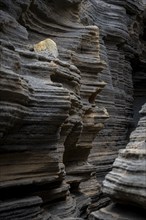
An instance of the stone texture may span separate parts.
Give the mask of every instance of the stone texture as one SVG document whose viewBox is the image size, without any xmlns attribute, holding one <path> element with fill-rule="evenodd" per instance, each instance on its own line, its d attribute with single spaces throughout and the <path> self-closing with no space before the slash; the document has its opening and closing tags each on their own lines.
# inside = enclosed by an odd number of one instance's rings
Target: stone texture
<svg viewBox="0 0 146 220">
<path fill-rule="evenodd" d="M 55 215 L 61 218 L 86 216 L 88 205 L 92 206 L 94 194 L 100 193 L 101 189 L 97 192 L 91 193 L 84 192 L 79 186 L 82 181 L 88 181 L 91 177 L 90 173 L 96 170 L 94 166 L 87 162 L 88 156 L 97 133 L 103 126 L 103 122 L 108 118 L 108 114 L 105 108 L 97 106 L 95 103 L 96 96 L 102 90 L 106 84 L 102 81 L 97 79 L 98 73 L 105 67 L 105 63 L 100 59 L 99 52 L 99 31 L 98 27 L 89 25 L 83 25 L 80 20 L 79 15 L 79 10 L 81 1 L 42 1 L 5 1 L 1 0 L 1 9 L 0 13 L 1 23 L 1 46 L 0 103 L 0 149 L 1 153 L 0 164 L 1 168 L 0 181 L 0 185 L 1 203 L 7 204 L 11 200 L 17 199 L 12 202 L 12 208 L 14 203 L 19 204 L 24 197 L 38 196 L 42 201 L 42 205 L 51 218 Z M 17 216 L 18 205 L 14 214 L 14 218 Z M 42 211 L 40 214 L 41 219 L 45 218 Z M 86 203 L 82 202 L 82 198 L 86 198 Z M 26 209 L 22 201 L 22 209 Z M 8 218 L 9 214 L 5 213 L 5 218 Z M 77 199 L 74 195 L 78 193 Z M 26 219 L 24 212 L 23 218 Z"/>
<path fill-rule="evenodd" d="M 34 45 L 34 51 L 40 53 L 38 52 L 43 53 L 47 53 L 47 55 L 51 55 L 55 57 L 56 59 L 58 55 L 58 51 L 56 43 L 52 40 L 48 38 L 49 39 L 46 39 Z"/>
<path fill-rule="evenodd" d="M 89 220 L 128 220 L 144 220 L 145 218 L 145 212 L 143 210 L 139 209 L 134 209 L 133 207 L 121 206 L 117 205 L 119 204 L 112 204 L 104 208 L 100 209 L 98 212 L 94 212 L 90 215 Z"/>
<path fill-rule="evenodd" d="M 121 203 L 127 203 L 140 206 L 141 207 L 146 208 L 146 103 L 142 108 L 141 112 L 142 116 L 135 131 L 134 130 L 130 136 L 130 141 L 125 149 L 120 150 L 118 158 L 115 161 L 113 165 L 112 171 L 107 175 L 104 182 L 103 181 L 104 188 L 104 192 L 106 193 L 115 200 L 116 200 Z"/>
<path fill-rule="evenodd" d="M 143 6 L 141 1 L 121 1 L 103 0 L 97 1 L 91 0 L 89 1 L 83 1 L 81 11 L 81 19 L 84 24 L 96 24 L 100 30 L 100 57 L 106 62 L 107 66 L 98 76 L 100 79 L 104 80 L 107 84 L 104 89 L 97 96 L 96 103 L 100 106 L 105 106 L 110 116 L 105 124 L 105 128 L 98 133 L 95 140 L 88 161 L 97 166 L 97 176 L 99 181 L 103 180 L 105 175 L 111 168 L 113 162 L 117 155 L 119 149 L 124 148 L 128 142 L 129 134 L 133 125 L 132 115 L 133 101 L 133 89 L 132 74 L 133 64 L 137 59 L 138 56 L 142 54 L 143 46 L 143 42 L 140 41 L 140 32 L 142 35 L 142 23 L 141 14 L 143 10 Z M 136 69 L 140 69 L 138 64 Z M 134 74 L 138 77 L 140 74 Z M 138 84 L 140 87 L 141 83 Z"/>
<path fill-rule="evenodd" d="M 145 45 L 144 32 L 145 24 L 142 20 L 145 16 L 142 2 L 129 0 L 124 1 L 120 0 L 91 0 L 87 1 L 75 0 L 57 0 L 49 1 L 29 0 L 25 1 L 21 0 L 0 0 L 1 38 L 0 99 L 0 204 L 3 208 L 2 214 L 5 219 L 17 219 L 17 213 L 21 214 L 22 219 L 45 219 L 53 220 L 87 218 L 90 213 L 97 210 L 109 203 L 109 199 L 102 191 L 101 182 L 110 169 L 119 149 L 126 147 L 133 122 L 132 117 L 133 96 L 136 103 L 134 107 L 136 116 L 138 111 L 137 106 L 141 106 L 145 101 Z M 11 214 L 15 205 L 15 211 Z M 34 214 L 32 218 L 30 212 Z M 26 210 L 27 201 L 28 205 Z"/>
<path fill-rule="evenodd" d="M 40 220 L 41 218 L 40 213 L 41 215 L 40 203 L 41 205 L 42 201 L 41 198 L 37 197 L 30 197 L 32 198 L 27 198 L 19 200 L 16 200 L 0 204 L 0 218 L 4 220 L 8 220 L 9 219 L 13 220 L 20 219 L 35 219 Z"/>
</svg>

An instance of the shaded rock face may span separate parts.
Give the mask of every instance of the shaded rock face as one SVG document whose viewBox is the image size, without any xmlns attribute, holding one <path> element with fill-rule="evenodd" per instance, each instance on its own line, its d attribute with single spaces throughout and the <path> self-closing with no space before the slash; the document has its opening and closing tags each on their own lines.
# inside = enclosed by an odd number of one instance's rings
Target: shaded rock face
<svg viewBox="0 0 146 220">
<path fill-rule="evenodd" d="M 145 52 L 142 18 L 143 5 L 141 1 L 132 1 L 92 0 L 88 1 L 74 0 L 46 0 L 40 1 L 24 0 L 8 1 L 0 0 L 1 38 L 0 101 L 0 163 L 1 167 L 0 176 L 0 219 L 48 219 L 53 220 L 86 218 L 90 212 L 94 211 L 107 204 L 110 200 L 102 192 L 100 182 L 110 169 L 119 149 L 126 146 L 132 122 L 132 109 L 133 97 L 144 100 L 145 89 L 144 85 L 141 92 L 139 84 L 145 80 L 144 72 L 145 68 L 144 56 Z M 108 117 L 109 117 L 102 132 L 103 124 Z M 136 68 L 135 59 L 140 69 Z M 136 115 L 138 110 L 135 108 Z M 139 69 L 141 74 L 137 73 Z"/>
<path fill-rule="evenodd" d="M 133 127 L 133 121 L 132 117 L 133 111 L 133 102 L 134 100 L 135 118 L 136 117 L 142 105 L 145 101 L 145 86 L 140 86 L 145 83 L 145 66 L 144 68 L 145 62 L 143 57 L 145 44 L 142 36 L 144 36 L 143 29 L 142 13 L 144 8 L 142 1 L 122 1 L 102 0 L 96 1 L 92 0 L 90 1 L 83 1 L 81 16 L 83 23 L 88 24 L 95 24 L 99 27 L 100 33 L 100 56 L 107 63 L 107 68 L 100 72 L 99 77 L 107 83 L 106 87 L 97 95 L 96 103 L 100 106 L 106 107 L 110 116 L 105 124 L 105 128 L 99 132 L 96 137 L 88 160 L 93 164 L 97 166 L 97 176 L 99 180 L 103 180 L 107 171 L 111 169 L 111 165 L 117 155 L 118 150 L 125 147 L 128 142 L 129 135 Z M 136 67 L 140 71 L 143 78 L 136 72 Z M 137 100 L 136 98 L 138 92 L 137 85 L 139 89 L 139 96 Z M 138 101 L 142 99 L 142 102 Z"/>
<path fill-rule="evenodd" d="M 100 59 L 99 52 L 99 31 L 98 27 L 89 25 L 86 26 L 81 23 L 79 16 L 80 1 L 40 1 L 0 1 L 1 9 L 0 13 L 1 23 L 1 60 L 0 89 L 0 148 L 1 154 L 0 162 L 1 166 L 0 181 L 0 193 L 1 197 L 0 218 L 7 219 L 53 219 L 69 217 L 77 217 L 86 215 L 95 207 L 94 203 L 102 196 L 101 187 L 98 183 L 94 175 L 91 178 L 91 172 L 95 171 L 95 167 L 87 162 L 87 159 L 94 140 L 98 132 L 103 126 L 103 122 L 108 118 L 108 114 L 105 108 L 96 105 L 95 101 L 97 94 L 104 88 L 105 83 L 97 78 L 98 73 L 105 67 L 105 63 Z M 103 204 L 109 200 L 103 196 Z"/>
<path fill-rule="evenodd" d="M 123 206 L 116 204 L 112 204 L 104 208 L 100 209 L 98 212 L 94 212 L 89 216 L 89 220 L 128 220 L 144 220 L 145 218 L 145 214 L 144 210 L 131 207 Z"/>
<path fill-rule="evenodd" d="M 131 42 L 129 41 L 125 42 L 124 46 L 125 56 L 130 62 L 132 68 L 133 88 L 134 92 L 133 96 L 134 100 L 133 104 L 134 114 L 134 126 L 137 128 L 130 134 L 130 140 L 126 148 L 119 151 L 119 154 L 113 165 L 112 171 L 106 176 L 103 182 L 103 190 L 115 203 L 92 213 L 89 217 L 89 219 L 94 220 L 107 220 L 118 219 L 124 220 L 128 219 L 134 220 L 145 219 L 146 189 L 146 178 L 145 180 L 146 172 L 146 137 L 145 108 L 146 104 L 143 104 L 146 102 L 145 89 L 146 76 L 145 74 L 146 70 L 145 59 L 145 14 L 146 6 L 144 3 L 144 12 L 142 13 L 143 19 L 143 24 L 139 25 L 136 20 L 133 22 L 133 25 L 127 26 L 129 31 Z M 127 7 L 126 5 L 127 12 L 129 24 L 131 15 L 134 19 L 134 14 L 128 15 L 131 11 L 131 7 Z M 129 3 L 134 6 L 135 4 L 134 2 L 126 1 Z M 130 51 L 134 45 L 133 53 L 129 51 L 130 48 Z M 143 32 L 140 31 L 141 27 L 143 27 Z M 137 44 L 133 43 L 137 40 Z M 140 36 L 137 34 L 141 32 Z M 135 50 L 137 47 L 137 53 Z M 139 18 L 142 16 L 140 14 Z M 110 3 L 111 1 L 107 1 Z"/>
<path fill-rule="evenodd" d="M 137 128 L 130 134 L 130 140 L 126 148 L 119 151 L 118 157 L 113 164 L 112 171 L 108 173 L 103 182 L 103 192 L 110 196 L 115 203 L 103 208 L 96 212 L 93 212 L 89 217 L 90 220 L 108 220 L 117 219 L 121 220 L 132 219 L 130 220 L 137 219 L 135 220 L 145 219 L 146 197 L 146 178 L 145 180 L 146 172 L 146 125 L 145 121 L 146 117 L 145 112 L 146 105 L 145 86 L 146 75 L 145 74 L 146 70 L 145 59 L 145 16 L 146 4 L 144 4 L 144 12 L 142 13 L 144 26 L 143 27 L 143 32 L 139 36 L 139 42 L 141 46 L 137 52 L 139 54 L 133 54 L 129 57 L 131 65 L 133 71 L 132 75 L 133 79 L 133 86 L 134 92 L 133 96 L 134 100 L 133 106 L 134 112 L 134 126 Z M 130 30 L 130 36 L 134 36 L 134 33 Z M 140 30 L 139 26 L 134 25 L 133 27 L 137 27 L 139 31 Z M 138 30 L 136 33 L 135 40 L 138 36 Z"/>
</svg>

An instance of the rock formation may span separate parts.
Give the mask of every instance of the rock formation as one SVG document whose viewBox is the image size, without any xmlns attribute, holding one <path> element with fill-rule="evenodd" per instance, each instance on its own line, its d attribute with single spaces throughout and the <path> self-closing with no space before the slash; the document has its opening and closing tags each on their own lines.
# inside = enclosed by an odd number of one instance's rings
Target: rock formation
<svg viewBox="0 0 146 220">
<path fill-rule="evenodd" d="M 100 211 L 94 212 L 90 215 L 89 219 L 94 220 L 106 220 L 110 219 L 131 220 L 135 219 L 136 220 L 145 219 L 145 213 L 144 209 L 146 208 L 145 204 L 146 202 L 146 178 L 145 180 L 146 172 L 146 160 L 145 156 L 146 150 L 146 133 L 145 112 L 145 108 L 146 98 L 145 94 L 146 77 L 145 73 L 146 69 L 145 54 L 145 11 L 137 17 L 135 17 L 132 11 L 133 18 L 137 18 L 143 16 L 143 24 L 141 23 L 140 19 L 136 20 L 129 26 L 127 22 L 128 32 L 131 42 L 127 41 L 123 42 L 122 48 L 124 48 L 124 54 L 126 54 L 125 58 L 129 61 L 132 68 L 133 88 L 134 94 L 130 93 L 134 99 L 133 107 L 134 111 L 134 126 L 137 126 L 136 130 L 132 132 L 130 137 L 130 141 L 125 149 L 120 150 L 118 158 L 114 162 L 112 171 L 107 175 L 103 184 L 104 186 L 103 191 L 109 196 L 110 196 L 115 203 L 105 208 L 102 208 Z M 128 17 L 131 17 L 127 20 L 132 22 L 130 11 L 131 13 L 131 7 L 126 11 Z M 143 106 L 140 112 L 142 116 L 138 124 L 137 123 L 140 117 L 138 112 L 143 104 Z M 135 7 L 135 2 L 131 2 Z M 104 129 L 102 132 L 104 136 Z M 113 7 L 114 7 L 116 3 L 115 2 Z M 131 50 L 133 48 L 133 53 Z M 128 51 L 130 47 L 130 51 Z"/>
<path fill-rule="evenodd" d="M 126 146 L 133 123 L 132 113 L 134 108 L 134 118 L 139 119 L 138 110 L 145 101 L 145 46 L 144 29 L 145 21 L 144 6 L 141 0 L 137 1 L 89 0 L 25 0 L 0 0 L 0 17 L 1 27 L 0 31 L 1 43 L 0 98 L 0 218 L 7 220 L 25 219 L 30 220 L 41 219 L 45 220 L 74 219 L 86 218 L 91 212 L 95 211 L 109 203 L 109 199 L 102 191 L 101 183 L 107 173 L 111 168 L 113 162 L 117 155 L 118 150 Z M 133 108 L 133 98 L 135 100 Z"/>
<path fill-rule="evenodd" d="M 0 118 L 1 128 L 0 132 L 1 140 L 1 166 L 0 185 L 1 203 L 0 216 L 4 219 L 49 219 L 51 215 L 57 215 L 62 218 L 70 216 L 74 217 L 86 215 L 92 210 L 92 206 L 98 198 L 101 193 L 101 188 L 94 177 L 89 176 L 96 168 L 87 162 L 88 156 L 92 147 L 92 143 L 95 138 L 97 133 L 103 126 L 103 122 L 108 116 L 106 109 L 100 107 L 95 104 L 95 100 L 98 93 L 102 90 L 105 85 L 103 81 L 97 79 L 97 74 L 104 68 L 105 64 L 99 57 L 99 29 L 95 26 L 86 26 L 81 23 L 78 14 L 80 1 L 43 1 L 1 1 L 1 56 L 2 60 L 1 65 L 1 85 L 0 90 L 1 94 L 0 99 L 1 105 Z M 40 207 L 41 206 L 46 210 L 47 214 L 43 218 L 44 212 Z M 77 193 L 76 198 L 71 195 Z M 103 198 L 103 202 L 108 200 Z M 90 189 L 87 188 L 90 183 Z"/>
<path fill-rule="evenodd" d="M 95 24 L 99 27 L 100 33 L 100 56 L 107 64 L 107 68 L 100 72 L 99 77 L 107 83 L 106 87 L 98 95 L 96 101 L 98 106 L 105 106 L 110 116 L 105 125 L 105 127 L 97 136 L 94 142 L 89 161 L 97 166 L 97 174 L 98 178 L 103 180 L 106 173 L 111 169 L 111 165 L 117 155 L 118 150 L 125 147 L 128 141 L 129 134 L 133 125 L 132 115 L 133 101 L 133 86 L 132 77 L 133 65 L 141 53 L 142 55 L 142 44 L 139 39 L 143 32 L 141 14 L 143 11 L 143 6 L 141 1 L 123 1 L 102 0 L 98 1 L 90 0 L 92 1 L 84 1 L 82 9 L 82 21 L 86 24 Z"/>
<path fill-rule="evenodd" d="M 120 150 L 118 158 L 114 162 L 112 170 L 105 178 L 103 185 L 104 185 L 103 192 L 109 195 L 112 199 L 118 203 L 123 204 L 121 205 L 117 204 L 113 204 L 105 208 L 101 209 L 101 210 L 90 215 L 90 220 L 95 220 L 116 219 L 127 220 L 125 219 L 132 220 L 134 219 L 139 220 L 145 220 L 145 213 L 143 209 L 146 209 L 146 102 L 140 111 L 141 115 L 141 118 L 135 131 L 132 132 L 130 136 L 130 141 L 125 149 Z M 134 207 L 138 206 L 139 208 Z"/>
<path fill-rule="evenodd" d="M 104 191 L 113 198 L 118 201 L 125 203 L 136 204 L 140 206 L 141 207 L 146 208 L 146 103 L 142 108 L 141 112 L 142 116 L 138 124 L 138 126 L 136 130 L 131 133 L 130 137 L 130 141 L 125 149 L 120 150 L 118 158 L 115 161 L 113 165 L 112 171 L 107 175 L 105 181 L 103 182 L 104 184 Z"/>
</svg>

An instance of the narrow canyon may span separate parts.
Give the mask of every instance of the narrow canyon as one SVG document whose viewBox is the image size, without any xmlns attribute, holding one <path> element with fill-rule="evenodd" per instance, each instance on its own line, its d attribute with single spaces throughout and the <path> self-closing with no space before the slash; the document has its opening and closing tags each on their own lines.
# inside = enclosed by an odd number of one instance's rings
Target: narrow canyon
<svg viewBox="0 0 146 220">
<path fill-rule="evenodd" d="M 145 220 L 146 200 L 146 0 L 14 0 L 0 0 L 0 220 Z"/>
</svg>

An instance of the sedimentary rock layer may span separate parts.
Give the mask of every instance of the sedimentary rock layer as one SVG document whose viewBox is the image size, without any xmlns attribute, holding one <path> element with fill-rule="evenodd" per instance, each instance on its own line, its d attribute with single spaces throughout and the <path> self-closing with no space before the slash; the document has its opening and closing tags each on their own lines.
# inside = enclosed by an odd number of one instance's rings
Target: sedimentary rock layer
<svg viewBox="0 0 146 220">
<path fill-rule="evenodd" d="M 104 80 L 107 84 L 104 89 L 97 97 L 96 102 L 99 106 L 106 106 L 110 116 L 105 125 L 104 129 L 100 131 L 95 140 L 89 158 L 90 163 L 92 163 L 97 166 L 97 175 L 99 179 L 104 178 L 106 172 L 111 169 L 111 165 L 114 160 L 115 159 L 119 149 L 125 147 L 128 141 L 128 137 L 131 130 L 131 126 L 133 126 L 132 117 L 133 90 L 132 73 L 132 67 L 131 63 L 133 59 L 136 60 L 140 53 L 142 55 L 143 47 L 139 38 L 142 33 L 143 28 L 141 16 L 143 9 L 142 1 L 134 2 L 136 1 L 116 1 L 108 0 L 110 1 L 101 0 L 97 1 L 92 0 L 88 1 L 83 1 L 81 11 L 81 18 L 83 23 L 88 24 L 95 24 L 99 27 L 100 33 L 100 57 L 106 62 L 107 66 L 98 76 L 100 79 Z"/>
<path fill-rule="evenodd" d="M 115 219 L 124 220 L 128 219 L 129 220 L 145 220 L 146 196 L 146 103 L 142 108 L 140 112 L 141 118 L 136 129 L 130 136 L 130 141 L 127 146 L 125 150 L 120 150 L 118 158 L 114 162 L 112 171 L 107 175 L 103 184 L 104 186 L 103 191 L 111 197 L 116 203 L 110 205 L 97 211 L 90 214 L 89 219 L 92 220 L 110 220 Z"/>
<path fill-rule="evenodd" d="M 137 205 L 141 207 L 146 208 L 146 103 L 142 108 L 140 113 L 142 115 L 137 127 L 135 131 L 134 130 L 130 136 L 130 141 L 126 148 L 127 149 L 121 150 L 119 151 L 119 155 L 115 162 L 114 162 L 112 171 L 107 175 L 104 182 L 103 181 L 104 187 L 104 192 L 106 192 L 109 196 L 115 200 L 116 200 L 121 203 L 128 203 L 132 205 Z"/>
<path fill-rule="evenodd" d="M 99 107 L 95 104 L 96 95 L 104 88 L 105 83 L 97 78 L 98 73 L 105 67 L 105 63 L 100 59 L 99 52 L 99 30 L 97 26 L 83 25 L 79 18 L 79 10 L 81 1 L 38 1 L 0 1 L 1 10 L 0 12 L 1 24 L 1 62 L 0 85 L 0 149 L 1 153 L 0 160 L 1 171 L 0 178 L 0 184 L 1 204 L 7 204 L 12 199 L 12 208 L 14 203 L 18 203 L 25 197 L 39 196 L 48 213 L 55 214 L 62 218 L 69 217 L 75 217 L 87 214 L 86 210 L 90 204 L 89 210 L 92 211 L 92 204 L 101 192 L 100 188 L 98 192 L 90 193 L 84 192 L 80 181 L 89 181 L 92 173 L 96 168 L 92 165 L 86 162 L 97 133 L 103 126 L 103 122 L 108 118 L 108 114 L 105 108 Z M 73 198 L 71 192 L 75 190 L 78 194 L 77 198 Z M 22 208 L 25 212 L 25 206 L 22 201 Z M 85 203 L 83 203 L 81 198 L 85 198 Z M 16 212 L 20 210 L 16 205 Z M 10 215 L 5 213 L 6 218 Z"/>
<path fill-rule="evenodd" d="M 139 17 L 144 16 L 140 23 L 136 21 L 132 25 L 128 26 L 130 37 L 132 41 L 128 41 L 124 47 L 125 47 L 124 52 L 128 58 L 131 62 L 131 66 L 133 70 L 134 100 L 133 109 L 134 107 L 134 126 L 138 126 L 137 127 L 130 136 L 130 141 L 125 149 L 119 151 L 119 156 L 114 162 L 112 171 L 107 175 L 103 184 L 104 186 L 103 191 L 115 201 L 117 202 L 109 206 L 91 214 L 89 219 L 95 220 L 122 219 L 122 220 L 127 219 L 145 219 L 146 197 L 146 178 L 145 180 L 146 172 L 146 110 L 146 104 L 143 104 L 146 102 L 145 95 L 145 83 L 146 77 L 145 73 L 146 69 L 145 60 L 145 22 L 145 10 Z M 132 45 L 136 42 L 136 38 L 137 40 L 136 49 L 137 47 L 137 56 L 134 49 L 133 54 L 131 54 Z M 126 7 L 128 14 L 130 13 L 131 7 Z M 135 5 L 135 2 L 128 2 L 131 4 Z M 141 114 L 141 118 L 138 124 L 138 121 Z M 140 109 L 140 115 L 137 113 Z M 130 45 L 131 49 L 129 51 L 129 47 Z M 132 9 L 132 13 L 134 13 L 136 6 L 134 12 Z M 138 45 L 138 39 L 140 44 Z M 140 31 L 142 33 L 139 35 Z"/>
<path fill-rule="evenodd" d="M 103 193 L 99 183 L 110 169 L 119 149 L 126 146 L 132 119 L 133 86 L 132 79 L 132 71 L 134 60 L 138 57 L 142 61 L 144 56 L 142 50 L 142 28 L 141 24 L 143 7 L 141 1 L 132 1 L 92 0 L 88 1 L 74 0 L 41 0 L 15 0 L 0 0 L 1 37 L 0 102 L 0 173 L 0 204 L 3 208 L 2 214 L 9 218 L 11 211 L 15 205 L 14 220 L 17 215 L 17 211 L 23 210 L 22 218 L 27 219 L 26 204 L 28 200 L 28 217 L 33 212 L 36 219 L 62 219 L 67 217 L 74 218 L 81 217 L 86 218 L 92 212 L 107 204 L 110 200 Z M 98 133 L 104 127 L 103 123 L 109 117 L 104 130 Z M 135 82 L 138 86 L 139 79 L 134 76 Z M 11 207 L 8 212 L 7 206 Z M 141 93 L 138 88 L 137 93 Z M 142 76 L 144 75 L 141 67 Z M 144 62 L 140 63 L 142 67 Z"/>
<path fill-rule="evenodd" d="M 100 209 L 98 212 L 94 212 L 90 215 L 89 220 L 128 220 L 144 220 L 145 218 L 145 212 L 143 210 L 139 209 L 134 209 L 133 207 L 121 206 L 117 205 L 119 204 L 112 204 L 108 206 L 108 207 Z"/>
</svg>

